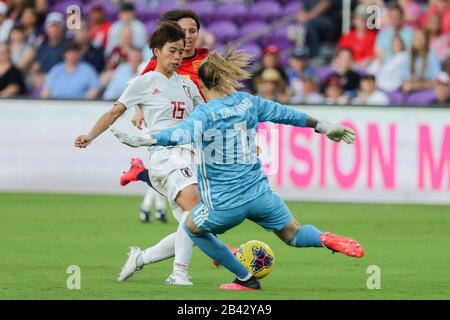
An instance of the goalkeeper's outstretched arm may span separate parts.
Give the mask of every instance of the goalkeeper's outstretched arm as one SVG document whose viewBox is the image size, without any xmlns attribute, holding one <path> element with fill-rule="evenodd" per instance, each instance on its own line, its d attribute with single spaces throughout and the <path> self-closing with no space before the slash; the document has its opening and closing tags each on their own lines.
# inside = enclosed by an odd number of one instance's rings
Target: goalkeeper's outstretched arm
<svg viewBox="0 0 450 320">
<path fill-rule="evenodd" d="M 305 113 L 269 100 L 263 99 L 259 97 L 254 97 L 255 101 L 254 102 L 258 107 L 258 113 L 259 121 L 262 122 L 270 121 L 271 122 L 303 127 L 309 127 L 314 129 L 316 133 L 325 134 L 330 139 L 336 142 L 343 141 L 349 144 L 354 143 L 356 137 L 354 132 L 352 129 L 345 126 L 318 120 L 313 117 L 308 115 Z"/>
</svg>

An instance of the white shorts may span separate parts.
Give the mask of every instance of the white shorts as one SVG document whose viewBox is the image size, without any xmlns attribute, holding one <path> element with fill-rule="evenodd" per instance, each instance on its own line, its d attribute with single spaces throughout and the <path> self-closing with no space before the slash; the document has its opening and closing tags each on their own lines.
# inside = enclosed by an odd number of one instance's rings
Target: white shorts
<svg viewBox="0 0 450 320">
<path fill-rule="evenodd" d="M 180 221 L 183 211 L 176 203 L 175 200 L 179 192 L 190 185 L 197 184 L 197 168 L 194 161 L 195 154 L 193 150 L 186 147 L 176 146 L 174 147 L 164 147 L 156 149 L 150 149 L 149 176 L 151 183 L 156 190 L 167 197 L 175 218 Z"/>
</svg>

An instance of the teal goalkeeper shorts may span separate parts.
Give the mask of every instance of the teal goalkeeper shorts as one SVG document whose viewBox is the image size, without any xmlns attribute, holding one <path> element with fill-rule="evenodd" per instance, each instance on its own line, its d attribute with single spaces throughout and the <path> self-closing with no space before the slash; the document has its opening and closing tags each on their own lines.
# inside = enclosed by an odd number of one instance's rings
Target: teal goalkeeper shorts
<svg viewBox="0 0 450 320">
<path fill-rule="evenodd" d="M 222 210 L 210 210 L 204 203 L 200 203 L 192 210 L 192 221 L 197 227 L 204 231 L 216 234 L 221 234 L 234 227 L 241 224 L 246 218 L 258 224 L 268 231 L 278 231 L 284 228 L 290 221 L 293 217 L 290 211 L 278 194 L 269 189 L 269 190 L 254 199 L 243 205 L 232 209 Z"/>
</svg>

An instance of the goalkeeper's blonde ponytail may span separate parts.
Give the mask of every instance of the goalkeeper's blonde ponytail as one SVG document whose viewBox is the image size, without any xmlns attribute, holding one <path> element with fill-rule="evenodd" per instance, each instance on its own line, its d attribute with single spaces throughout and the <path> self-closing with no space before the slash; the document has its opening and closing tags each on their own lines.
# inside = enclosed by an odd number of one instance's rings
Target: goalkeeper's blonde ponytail
<svg viewBox="0 0 450 320">
<path fill-rule="evenodd" d="M 252 76 L 248 71 L 244 70 L 244 68 L 248 67 L 252 60 L 251 56 L 245 53 L 232 50 L 223 56 L 214 51 L 210 53 L 208 57 L 200 64 L 198 72 L 200 78 L 207 88 L 223 92 L 227 92 L 231 89 L 235 89 L 243 87 L 241 81 L 248 79 Z"/>
</svg>

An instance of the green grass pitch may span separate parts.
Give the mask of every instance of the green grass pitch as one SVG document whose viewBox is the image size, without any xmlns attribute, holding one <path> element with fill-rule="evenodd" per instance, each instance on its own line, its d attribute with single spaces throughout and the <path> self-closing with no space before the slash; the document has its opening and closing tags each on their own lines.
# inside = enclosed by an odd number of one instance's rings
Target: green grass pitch
<svg viewBox="0 0 450 320">
<path fill-rule="evenodd" d="M 175 287 L 164 285 L 164 281 L 171 271 L 172 259 L 148 266 L 133 278 L 123 283 L 117 282 L 116 276 L 126 258 L 126 253 L 130 244 L 145 248 L 154 244 L 164 236 L 176 230 L 176 224 L 172 216 L 169 224 L 163 225 L 157 222 L 147 225 L 139 224 L 137 210 L 141 197 L 31 194 L 0 193 L 0 299 L 232 299 L 450 299 L 450 232 L 450 206 L 442 206 L 350 204 L 293 202 L 287 203 L 300 222 L 314 224 L 322 230 L 350 236 L 359 240 L 365 246 L 366 256 L 362 259 L 354 259 L 322 249 L 300 249 L 288 247 L 277 238 L 251 222 L 247 222 L 221 236 L 226 242 L 236 245 L 252 239 L 262 240 L 272 247 L 276 256 L 275 266 L 272 274 L 262 281 L 263 290 L 256 292 L 223 292 L 218 289 L 219 284 L 233 280 L 233 276 L 224 269 L 216 269 L 208 258 L 195 248 L 190 270 L 194 287 Z M 75 264 L 81 268 L 81 290 L 70 290 L 66 288 L 67 267 Z M 373 264 L 381 268 L 381 290 L 368 290 L 367 285 L 367 268 Z"/>
</svg>

